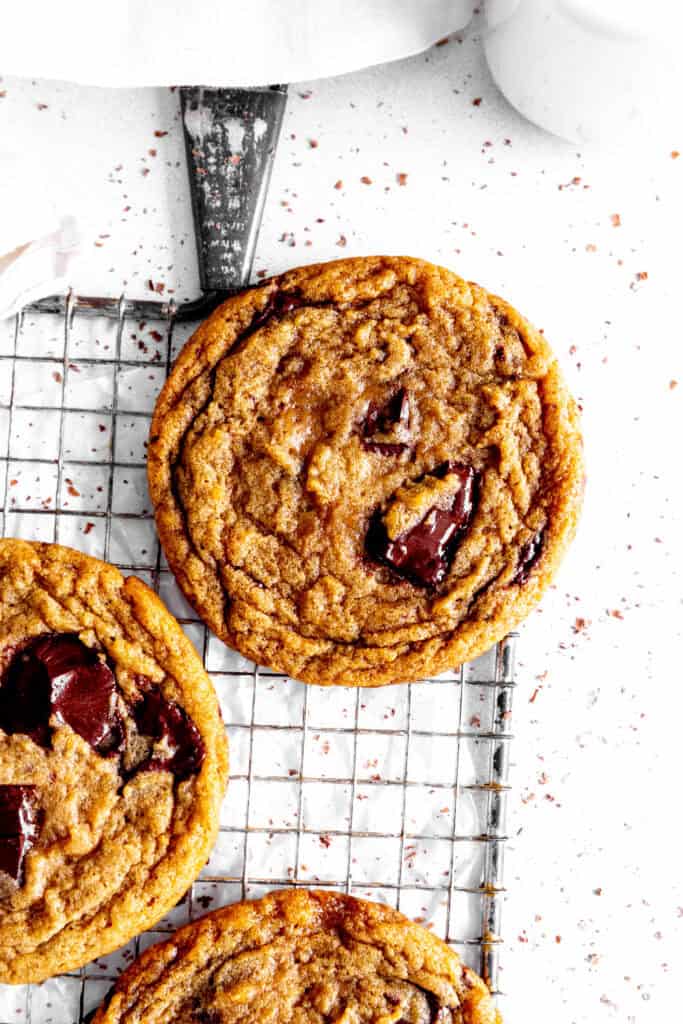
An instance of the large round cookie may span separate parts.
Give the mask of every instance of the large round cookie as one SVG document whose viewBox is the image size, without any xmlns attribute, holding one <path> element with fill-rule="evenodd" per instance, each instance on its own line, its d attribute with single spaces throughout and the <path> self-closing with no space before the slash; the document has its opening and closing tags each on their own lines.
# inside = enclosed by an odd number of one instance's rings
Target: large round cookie
<svg viewBox="0 0 683 1024">
<path fill-rule="evenodd" d="M 582 461 L 576 409 L 545 338 L 505 302 L 444 269 L 414 259 L 373 256 L 297 269 L 228 300 L 201 326 L 183 349 L 158 400 L 151 429 L 148 468 L 159 533 L 169 562 L 186 596 L 218 636 L 257 662 L 311 683 L 376 685 L 433 675 L 481 653 L 521 621 L 548 586 L 574 531 L 582 494 Z"/>
<path fill-rule="evenodd" d="M 194 648 L 154 593 L 135 577 L 125 578 L 113 567 L 67 548 L 0 539 L 0 982 L 33 982 L 76 967 L 113 949 L 160 919 L 180 898 L 205 864 L 217 831 L 219 810 L 227 779 L 227 747 L 216 696 Z"/>
<path fill-rule="evenodd" d="M 169 1021 L 226 1024 L 264 1020 L 272 1024 L 495 1024 L 500 1020 L 486 985 L 443 942 L 393 909 L 332 892 L 290 890 L 272 894 L 259 901 L 236 904 L 215 912 L 180 930 L 169 941 L 151 948 L 123 974 L 95 1016 L 93 1024 L 164 1024 Z"/>
</svg>

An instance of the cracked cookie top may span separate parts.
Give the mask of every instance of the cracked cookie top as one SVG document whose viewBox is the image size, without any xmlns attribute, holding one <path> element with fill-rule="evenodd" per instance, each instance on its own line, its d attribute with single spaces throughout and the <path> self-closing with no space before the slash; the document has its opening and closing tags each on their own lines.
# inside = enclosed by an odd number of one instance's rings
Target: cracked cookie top
<svg viewBox="0 0 683 1024">
<path fill-rule="evenodd" d="M 309 682 L 371 686 L 434 675 L 484 651 L 523 619 L 549 583 L 573 534 L 581 501 L 583 474 L 576 408 L 545 338 L 505 302 L 444 269 L 414 259 L 371 256 L 296 269 L 228 300 L 201 326 L 182 351 L 158 400 L 150 434 L 148 468 L 159 533 L 169 562 L 186 596 L 218 636 L 255 661 Z"/>
<path fill-rule="evenodd" d="M 114 567 L 61 546 L 0 539 L 0 982 L 39 981 L 104 955 L 161 918 L 181 897 L 204 865 L 217 831 L 219 809 L 227 778 L 227 747 L 216 696 L 195 649 L 155 594 L 136 577 L 124 578 Z"/>
<path fill-rule="evenodd" d="M 169 941 L 151 948 L 123 974 L 95 1016 L 93 1024 L 163 1024 L 171 1020 L 191 1024 L 232 1024 L 256 1020 L 287 1024 L 501 1024 L 486 984 L 443 942 L 393 909 L 333 892 L 290 890 L 272 894 L 258 901 L 237 904 L 215 912 L 178 931 Z"/>
</svg>

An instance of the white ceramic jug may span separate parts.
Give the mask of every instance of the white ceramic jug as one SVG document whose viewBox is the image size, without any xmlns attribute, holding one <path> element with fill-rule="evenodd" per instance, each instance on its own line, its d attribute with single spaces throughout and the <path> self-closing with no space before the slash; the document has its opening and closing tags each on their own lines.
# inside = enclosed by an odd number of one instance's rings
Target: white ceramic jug
<svg viewBox="0 0 683 1024">
<path fill-rule="evenodd" d="M 680 0 L 486 0 L 487 32 L 484 47 L 493 77 L 510 102 L 528 118 L 552 132 L 576 142 L 628 140 L 669 137 L 672 143 L 679 139 L 680 107 L 683 96 L 683 61 L 679 58 L 683 12 Z"/>
</svg>

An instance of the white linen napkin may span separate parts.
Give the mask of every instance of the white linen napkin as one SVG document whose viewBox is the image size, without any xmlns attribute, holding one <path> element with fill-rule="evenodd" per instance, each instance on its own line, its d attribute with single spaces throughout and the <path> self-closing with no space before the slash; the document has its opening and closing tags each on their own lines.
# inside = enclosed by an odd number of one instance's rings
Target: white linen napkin
<svg viewBox="0 0 683 1024">
<path fill-rule="evenodd" d="M 11 317 L 27 304 L 65 287 L 74 261 L 79 254 L 80 236 L 77 221 L 69 207 L 69 200 L 59 183 L 47 181 L 20 154 L 0 152 L 0 172 L 3 178 L 0 193 L 0 319 Z"/>
<path fill-rule="evenodd" d="M 87 0 L 24 0 L 4 6 L 0 36 L 0 69 L 6 74 L 39 76 L 109 86 L 157 86 L 166 85 L 249 86 L 307 80 L 331 76 L 404 57 L 421 51 L 445 35 L 465 27 L 471 19 L 476 0 L 208 0 L 154 0 L 121 0 L 104 6 Z"/>
</svg>

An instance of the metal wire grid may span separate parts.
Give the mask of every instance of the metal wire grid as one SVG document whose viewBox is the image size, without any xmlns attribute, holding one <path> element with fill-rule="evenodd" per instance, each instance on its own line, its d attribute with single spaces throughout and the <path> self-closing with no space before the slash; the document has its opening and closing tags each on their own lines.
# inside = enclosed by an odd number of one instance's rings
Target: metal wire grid
<svg viewBox="0 0 683 1024">
<path fill-rule="evenodd" d="M 133 321 L 125 299 L 107 305 L 108 320 L 90 302 L 68 294 L 62 316 L 31 310 L 0 328 L 0 521 L 4 535 L 67 543 L 136 573 L 159 592 L 198 648 L 218 690 L 231 744 L 231 781 L 214 854 L 186 897 L 159 925 L 118 952 L 41 986 L 0 987 L 1 1024 L 25 1020 L 38 1024 L 80 1020 L 99 1003 L 117 975 L 143 948 L 210 908 L 287 885 L 330 887 L 390 903 L 447 939 L 498 993 L 500 932 L 515 640 L 511 635 L 487 655 L 438 680 L 371 691 L 305 686 L 257 667 L 225 647 L 203 627 L 180 594 L 160 552 L 146 488 L 145 445 L 153 403 L 171 362 L 190 330 L 174 320 L 173 304 L 148 304 L 163 320 Z"/>
</svg>

